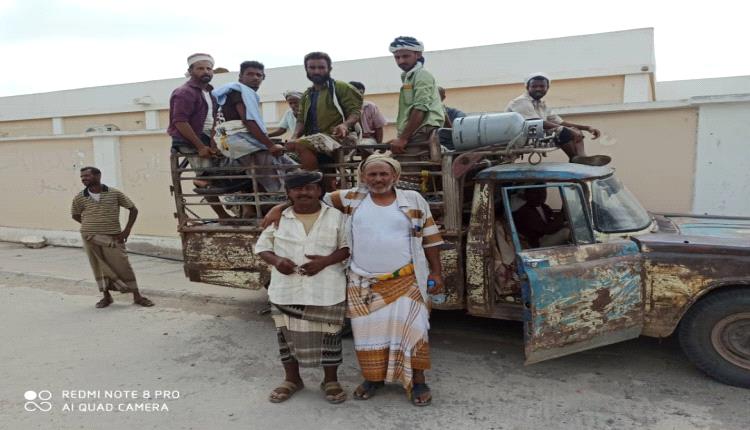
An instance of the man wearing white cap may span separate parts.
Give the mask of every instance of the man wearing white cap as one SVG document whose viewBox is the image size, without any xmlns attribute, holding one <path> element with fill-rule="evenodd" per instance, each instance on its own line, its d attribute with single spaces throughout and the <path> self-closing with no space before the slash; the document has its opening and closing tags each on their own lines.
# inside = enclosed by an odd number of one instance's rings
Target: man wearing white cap
<svg viewBox="0 0 750 430">
<path fill-rule="evenodd" d="M 283 95 L 289 107 L 276 128 L 268 132 L 268 137 L 275 137 L 283 135 L 289 131 L 293 132 L 296 128 L 296 117 L 299 111 L 300 101 L 303 94 L 299 91 L 285 91 Z"/>
<path fill-rule="evenodd" d="M 213 88 L 209 83 L 213 77 L 214 60 L 209 54 L 201 53 L 191 54 L 187 59 L 188 68 L 186 76 L 190 78 L 187 82 L 173 91 L 170 98 L 170 122 L 167 132 L 172 138 L 172 149 L 186 155 L 191 167 L 196 170 L 196 176 L 200 176 L 203 172 L 198 169 L 215 166 L 215 158 L 219 152 L 213 138 L 215 131 L 215 118 L 217 110 L 217 101 L 211 94 Z M 210 205 L 220 218 L 229 218 L 230 216 L 221 205 Z M 195 185 L 204 187 L 209 184 L 205 181 L 195 181 Z M 205 199 L 211 202 L 218 202 L 218 197 L 210 196 Z"/>
<path fill-rule="evenodd" d="M 600 131 L 590 126 L 572 123 L 565 121 L 559 116 L 553 113 L 542 99 L 548 91 L 550 82 L 549 78 L 543 73 L 533 73 L 525 80 L 526 92 L 511 101 L 506 108 L 506 112 L 516 112 L 520 114 L 526 119 L 544 119 L 544 129 L 553 131 L 558 145 L 566 154 L 569 158 L 570 162 L 574 163 L 599 166 L 608 164 L 611 160 L 610 156 L 602 155 L 586 156 L 584 149 L 584 138 L 583 131 L 590 132 L 595 140 L 600 136 Z"/>
<path fill-rule="evenodd" d="M 389 48 L 398 66 L 404 71 L 401 75 L 402 85 L 399 98 L 399 108 L 397 118 L 397 138 L 390 141 L 392 152 L 396 154 L 409 153 L 419 152 L 419 148 L 414 148 L 415 144 L 428 143 L 432 132 L 444 123 L 444 111 L 435 79 L 424 67 L 424 59 L 422 55 L 424 48 L 423 43 L 412 37 L 406 36 L 399 36 L 390 44 Z"/>
</svg>

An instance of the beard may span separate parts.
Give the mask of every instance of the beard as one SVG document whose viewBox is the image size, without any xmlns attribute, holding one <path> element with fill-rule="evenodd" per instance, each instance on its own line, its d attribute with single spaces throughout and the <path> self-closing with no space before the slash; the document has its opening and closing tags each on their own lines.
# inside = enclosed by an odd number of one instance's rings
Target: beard
<svg viewBox="0 0 750 430">
<path fill-rule="evenodd" d="M 212 79 L 212 75 L 209 75 L 207 74 L 200 77 L 200 81 L 204 83 L 209 83 Z"/>
<path fill-rule="evenodd" d="M 328 73 L 324 75 L 311 75 L 310 73 L 306 73 L 309 80 L 315 84 L 319 84 L 318 85 L 322 84 L 326 82 L 330 79 L 330 74 Z"/>
</svg>

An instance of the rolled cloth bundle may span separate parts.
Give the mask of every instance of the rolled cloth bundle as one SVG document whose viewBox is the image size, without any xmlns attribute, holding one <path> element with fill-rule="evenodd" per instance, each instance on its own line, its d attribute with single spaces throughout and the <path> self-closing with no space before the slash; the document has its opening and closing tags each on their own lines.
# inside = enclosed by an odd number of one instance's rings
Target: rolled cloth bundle
<svg viewBox="0 0 750 430">
<path fill-rule="evenodd" d="M 188 67 L 192 66 L 195 63 L 199 61 L 206 61 L 210 62 L 212 68 L 214 65 L 214 60 L 212 56 L 208 54 L 202 53 L 196 53 L 189 56 L 188 55 L 187 61 Z"/>
<path fill-rule="evenodd" d="M 420 41 L 413 37 L 407 36 L 399 36 L 390 44 L 389 49 L 392 54 L 398 50 L 409 50 L 419 52 L 424 52 L 424 44 Z"/>
<path fill-rule="evenodd" d="M 377 152 L 370 156 L 365 160 L 360 163 L 359 168 L 360 177 L 363 178 L 366 166 L 376 162 L 382 162 L 387 164 L 391 166 L 394 170 L 396 174 L 396 177 L 399 177 L 401 173 L 401 166 L 399 162 L 391 157 L 391 152 L 385 151 L 387 152 Z"/>
<path fill-rule="evenodd" d="M 303 95 L 303 93 L 298 91 L 288 90 L 283 93 L 284 98 L 287 99 L 292 98 L 301 99 Z"/>
</svg>

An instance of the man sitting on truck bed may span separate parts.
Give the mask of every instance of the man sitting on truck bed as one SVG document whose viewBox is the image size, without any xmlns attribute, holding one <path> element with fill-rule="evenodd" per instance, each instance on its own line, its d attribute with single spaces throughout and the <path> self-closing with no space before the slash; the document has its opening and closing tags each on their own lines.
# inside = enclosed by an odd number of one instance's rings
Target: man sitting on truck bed
<svg viewBox="0 0 750 430">
<path fill-rule="evenodd" d="M 296 165 L 288 156 L 284 155 L 284 147 L 270 140 L 260 111 L 260 100 L 257 91 L 265 78 L 264 64 L 256 61 L 246 61 L 240 64 L 239 82 L 231 82 L 216 89 L 212 92 L 221 107 L 220 123 L 217 127 L 217 137 L 220 149 L 225 156 L 239 161 L 243 166 L 258 165 Z M 255 169 L 256 179 L 261 192 L 280 192 L 284 185 L 279 177 L 272 177 L 273 174 L 283 175 L 284 170 L 264 169 Z M 253 207 L 245 206 L 246 210 Z"/>
<path fill-rule="evenodd" d="M 330 55 L 322 52 L 311 52 L 304 57 L 304 65 L 308 79 L 314 84 L 303 93 L 300 104 L 296 127 L 292 136 L 289 148 L 295 151 L 299 158 L 302 168 L 306 170 L 317 170 L 320 163 L 333 162 L 333 152 L 338 149 L 346 139 L 355 145 L 357 137 L 353 131 L 360 118 L 362 103 L 362 95 L 347 82 L 335 80 L 329 75 L 332 68 Z"/>
<path fill-rule="evenodd" d="M 516 112 L 520 114 L 526 119 L 544 119 L 543 129 L 548 130 L 553 130 L 556 136 L 556 143 L 566 154 L 572 163 L 600 166 L 608 164 L 611 160 L 610 156 L 602 155 L 586 156 L 584 149 L 584 138 L 583 131 L 590 132 L 595 140 L 600 136 L 600 131 L 590 126 L 577 124 L 565 121 L 559 116 L 553 113 L 542 99 L 548 92 L 550 81 L 544 73 L 534 73 L 525 80 L 526 92 L 512 100 L 506 107 L 506 112 Z"/>
</svg>

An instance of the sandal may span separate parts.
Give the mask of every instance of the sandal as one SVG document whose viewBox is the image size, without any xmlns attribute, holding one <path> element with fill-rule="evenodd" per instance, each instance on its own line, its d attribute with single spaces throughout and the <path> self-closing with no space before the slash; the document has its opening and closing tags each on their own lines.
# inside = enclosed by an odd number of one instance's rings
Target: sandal
<svg viewBox="0 0 750 430">
<path fill-rule="evenodd" d="M 96 303 L 95 307 L 98 308 L 103 308 L 107 307 L 111 304 L 113 303 L 113 299 L 110 297 L 104 297 L 106 298 L 102 298 L 100 301 Z"/>
<path fill-rule="evenodd" d="M 347 398 L 346 393 L 338 381 L 332 381 L 328 382 L 321 382 L 320 387 L 322 391 L 324 391 L 326 400 L 332 404 L 339 404 L 344 402 Z"/>
<path fill-rule="evenodd" d="M 366 380 L 358 386 L 353 393 L 354 398 L 357 400 L 367 400 L 374 396 L 377 389 L 385 386 L 383 381 L 374 382 Z"/>
<path fill-rule="evenodd" d="M 149 299 L 145 297 L 140 297 L 140 298 L 136 300 L 135 299 L 133 303 L 144 307 L 149 307 L 154 306 L 154 303 Z"/>
<path fill-rule="evenodd" d="M 269 401 L 273 403 L 279 403 L 283 402 L 287 400 L 295 393 L 305 387 L 304 386 L 303 382 L 298 385 L 293 382 L 284 380 L 278 387 L 273 390 L 269 396 Z M 280 391 L 285 390 L 287 391 Z"/>
<path fill-rule="evenodd" d="M 414 383 L 410 394 L 410 398 L 412 403 L 416 406 L 426 406 L 431 404 L 432 398 L 430 389 L 426 383 Z M 421 397 L 426 394 L 430 396 L 424 400 L 420 400 Z"/>
</svg>

